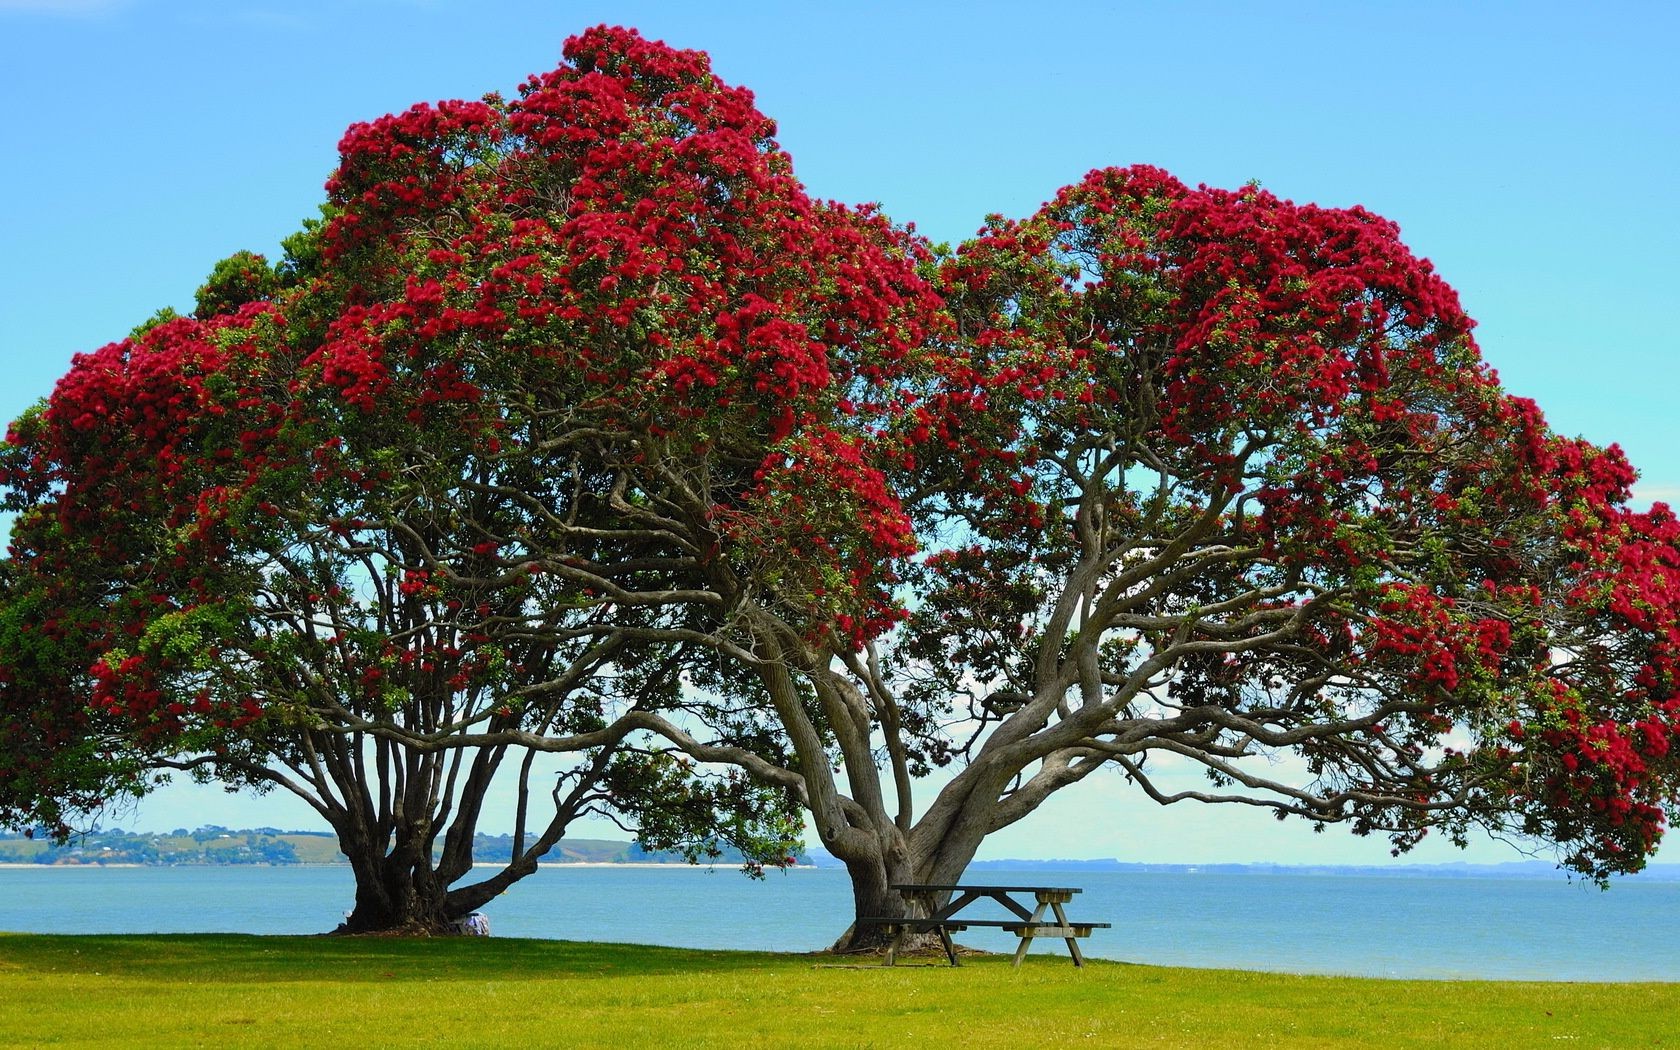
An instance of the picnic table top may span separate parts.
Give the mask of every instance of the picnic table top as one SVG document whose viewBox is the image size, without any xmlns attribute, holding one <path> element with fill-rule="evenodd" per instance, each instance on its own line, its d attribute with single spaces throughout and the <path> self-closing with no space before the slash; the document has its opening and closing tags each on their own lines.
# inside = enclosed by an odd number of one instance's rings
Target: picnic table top
<svg viewBox="0 0 1680 1050">
<path fill-rule="evenodd" d="M 925 892 L 962 892 L 1049 893 L 1081 893 L 1081 889 L 1074 887 L 1035 886 L 1014 886 L 975 884 L 893 884 L 892 889 L 914 893 Z"/>
</svg>

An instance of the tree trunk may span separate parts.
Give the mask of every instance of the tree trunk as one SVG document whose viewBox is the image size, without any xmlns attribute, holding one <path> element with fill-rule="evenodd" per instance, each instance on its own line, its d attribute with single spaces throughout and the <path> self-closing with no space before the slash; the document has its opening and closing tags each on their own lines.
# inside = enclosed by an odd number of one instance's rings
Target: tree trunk
<svg viewBox="0 0 1680 1050">
<path fill-rule="evenodd" d="M 941 884 L 955 881 L 961 874 L 960 866 L 955 872 L 935 867 L 935 857 L 919 854 L 908 849 L 896 826 L 881 838 L 890 844 L 885 850 L 872 850 L 847 857 L 836 854 L 844 860 L 852 883 L 854 921 L 829 950 L 843 954 L 882 951 L 894 937 L 882 923 L 864 920 L 887 918 L 926 918 L 929 913 L 922 898 L 907 896 L 892 886 L 905 884 Z M 913 931 L 905 935 L 899 950 L 914 952 L 925 948 L 942 950 L 937 933 Z M 935 907 L 942 906 L 950 895 L 940 894 L 934 898 Z"/>
<path fill-rule="evenodd" d="M 355 878 L 355 904 L 336 932 L 346 934 L 402 934 L 426 936 L 450 933 L 456 923 L 489 898 L 465 898 L 449 892 L 451 879 L 470 870 L 470 846 L 463 863 L 448 871 L 440 871 L 432 854 L 433 835 L 427 834 L 431 823 L 408 823 L 393 830 L 388 823 L 375 822 L 371 828 L 349 817 L 336 828 L 340 849 L 348 859 Z"/>
<path fill-rule="evenodd" d="M 447 888 L 426 862 L 411 863 L 397 856 L 369 855 L 367 850 L 357 850 L 362 856 L 351 855 L 351 865 L 356 878 L 355 906 L 336 932 L 347 934 L 387 933 L 422 935 L 436 935 L 450 932 L 453 923 L 464 917 L 470 910 L 450 907 Z"/>
<path fill-rule="evenodd" d="M 854 922 L 830 949 L 838 954 L 884 950 L 893 937 L 880 922 L 864 922 L 868 918 L 925 918 L 929 913 L 923 902 L 928 898 L 909 897 L 891 888 L 895 885 L 918 884 L 948 885 L 960 882 L 983 837 L 967 833 L 971 830 L 966 822 L 954 821 L 941 825 L 945 835 L 938 841 L 918 841 L 914 829 L 908 838 L 895 826 L 881 829 L 876 839 L 887 846 L 845 855 L 833 844 L 824 845 L 846 864 L 853 888 Z M 941 947 L 937 934 L 912 932 L 905 937 L 900 950 L 911 951 Z M 931 898 L 935 907 L 942 907 L 951 895 L 940 893 Z M 931 839 L 923 826 L 923 840 Z"/>
<path fill-rule="evenodd" d="M 340 848 L 349 859 L 356 881 L 355 905 L 337 933 L 400 933 L 434 935 L 453 932 L 461 920 L 493 900 L 513 884 L 538 870 L 539 859 L 560 841 L 582 802 L 581 788 L 560 807 L 546 828 L 519 847 L 502 869 L 479 881 L 455 887 L 456 880 L 473 872 L 471 848 L 477 809 L 463 812 L 451 834 L 459 838 L 453 857 L 447 847 L 441 861 L 433 862 L 430 837 L 415 834 L 395 835 L 390 851 L 349 825 L 338 829 Z"/>
<path fill-rule="evenodd" d="M 851 859 L 846 862 L 852 885 L 854 904 L 854 922 L 830 949 L 838 953 L 866 952 L 884 948 L 893 938 L 881 925 L 862 921 L 868 917 L 925 917 L 915 904 L 890 887 L 896 880 L 890 877 L 879 855 Z"/>
</svg>

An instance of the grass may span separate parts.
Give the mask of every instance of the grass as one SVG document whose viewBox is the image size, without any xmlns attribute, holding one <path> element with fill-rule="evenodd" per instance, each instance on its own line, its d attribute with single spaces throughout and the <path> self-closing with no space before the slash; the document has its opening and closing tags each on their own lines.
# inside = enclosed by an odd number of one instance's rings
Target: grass
<svg viewBox="0 0 1680 1050">
<path fill-rule="evenodd" d="M 1093 960 L 1083 972 L 1049 953 L 1030 956 L 1019 971 L 1003 956 L 965 959 L 965 966 L 847 964 L 827 957 L 495 938 L 423 940 L 222 935 L 60 936 L 0 934 L 0 1046 L 301 1046 L 830 1047 L 1099 1045 L 1109 1047 L 1680 1047 L 1680 985 L 1393 981 L 1147 967 Z"/>
</svg>

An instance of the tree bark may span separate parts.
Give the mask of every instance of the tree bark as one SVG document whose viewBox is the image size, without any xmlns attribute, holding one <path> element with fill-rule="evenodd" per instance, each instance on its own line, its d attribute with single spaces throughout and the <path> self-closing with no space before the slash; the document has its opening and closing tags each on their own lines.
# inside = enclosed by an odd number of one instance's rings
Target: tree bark
<svg viewBox="0 0 1680 1050">
<path fill-rule="evenodd" d="M 880 925 L 862 921 L 867 917 L 923 917 L 913 902 L 891 888 L 895 880 L 888 872 L 880 855 L 850 859 L 846 863 L 852 886 L 854 905 L 854 921 L 830 949 L 838 953 L 866 952 L 884 948 L 892 936 Z"/>
<path fill-rule="evenodd" d="M 448 933 L 452 923 L 467 913 L 453 914 L 448 905 L 445 887 L 428 865 L 407 863 L 392 856 L 364 856 L 350 859 L 356 879 L 354 908 L 335 932 L 345 934 L 389 933 L 429 935 Z"/>
<path fill-rule="evenodd" d="M 829 950 L 843 954 L 883 951 L 894 937 L 883 923 L 867 919 L 926 918 L 930 913 L 923 902 L 928 898 L 906 895 L 892 887 L 907 884 L 950 884 L 959 880 L 975 850 L 971 847 L 963 857 L 954 854 L 947 843 L 938 843 L 941 850 L 924 852 L 907 843 L 896 825 L 877 829 L 879 839 L 886 847 L 844 855 L 829 845 L 831 852 L 845 862 L 853 891 L 853 921 Z M 936 934 L 924 931 L 908 932 L 901 944 L 901 950 L 942 949 Z M 935 907 L 943 906 L 950 895 L 942 892 L 931 899 Z"/>
</svg>

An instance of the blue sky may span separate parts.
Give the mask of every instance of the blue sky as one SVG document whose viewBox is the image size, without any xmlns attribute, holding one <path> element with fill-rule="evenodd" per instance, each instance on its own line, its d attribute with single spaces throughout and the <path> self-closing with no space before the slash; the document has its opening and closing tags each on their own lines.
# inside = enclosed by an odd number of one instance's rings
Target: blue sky
<svg viewBox="0 0 1680 1050">
<path fill-rule="evenodd" d="M 1156 163 L 1189 182 L 1233 186 L 1256 179 L 1281 196 L 1329 205 L 1362 204 L 1399 222 L 1412 249 L 1432 259 L 1478 320 L 1481 347 L 1512 391 L 1536 398 L 1559 429 L 1622 445 L 1642 472 L 1641 497 L 1680 501 L 1680 424 L 1671 410 L 1680 358 L 1680 64 L 1673 61 L 1680 9 L 1666 3 L 1455 3 L 721 4 L 385 0 L 0 0 L 0 98 L 7 120 L 8 159 L 0 172 L 0 415 L 8 419 L 50 391 L 74 354 L 116 339 L 164 304 L 185 310 L 213 262 L 241 248 L 270 253 L 318 204 L 344 126 L 420 102 L 512 91 L 525 75 L 553 67 L 565 36 L 600 21 L 637 26 L 647 35 L 708 52 L 723 79 L 752 88 L 813 193 L 848 201 L 875 200 L 937 239 L 961 239 L 991 211 L 1022 215 L 1095 165 Z M 1113 856 L 1146 860 L 1377 861 L 1379 844 L 1278 825 L 1253 812 L 1158 810 L 1115 784 L 1066 793 L 1026 826 L 995 837 L 986 855 Z M 131 821 L 141 826 L 309 822 L 307 811 L 183 789 L 145 803 Z M 1469 859 L 1506 858 L 1490 844 Z"/>
</svg>

